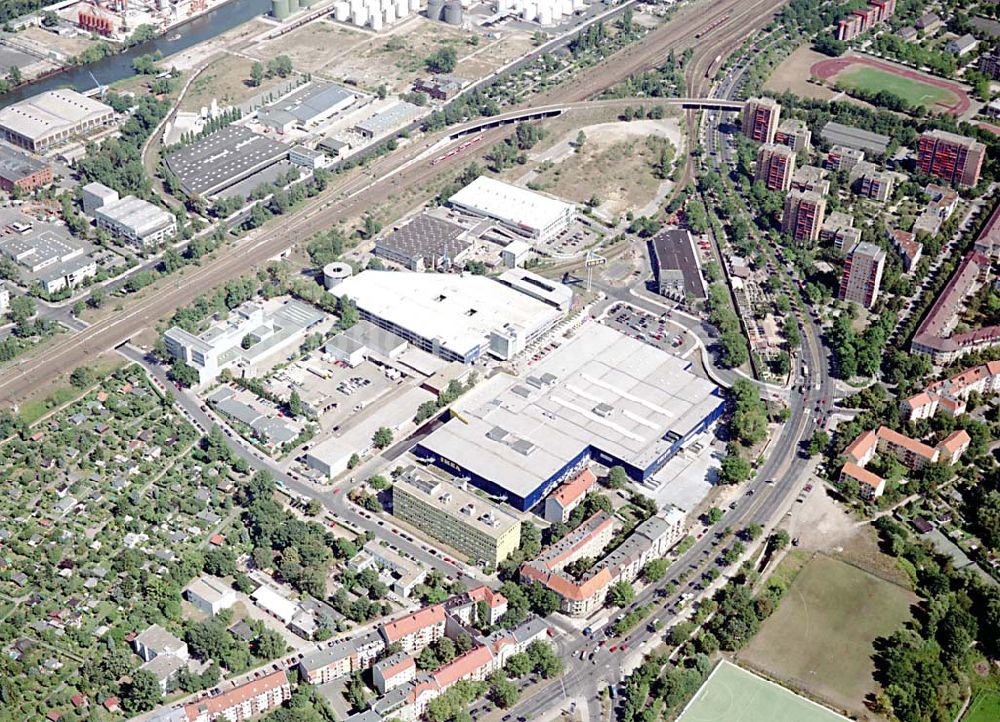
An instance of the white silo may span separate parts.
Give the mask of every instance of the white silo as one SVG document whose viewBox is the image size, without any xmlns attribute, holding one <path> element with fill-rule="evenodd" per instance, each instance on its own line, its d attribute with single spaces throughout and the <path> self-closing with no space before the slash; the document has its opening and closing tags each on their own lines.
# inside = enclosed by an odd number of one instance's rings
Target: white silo
<svg viewBox="0 0 1000 722">
<path fill-rule="evenodd" d="M 408 0 L 396 0 L 395 7 L 396 16 L 401 19 L 406 17 L 409 13 L 409 9 Z"/>
<path fill-rule="evenodd" d="M 525 2 L 522 9 L 521 14 L 522 19 L 529 21 L 533 21 L 537 13 L 537 6 L 532 2 Z"/>
<path fill-rule="evenodd" d="M 396 19 L 395 7 L 393 5 L 389 5 L 383 9 L 382 15 L 384 23 L 388 25 L 392 24 Z"/>
<path fill-rule="evenodd" d="M 410 13 L 414 14 L 418 13 L 420 9 L 420 0 L 410 0 L 409 5 Z"/>
<path fill-rule="evenodd" d="M 569 16 L 573 14 L 573 0 L 561 0 L 561 13 L 565 16 Z"/>
<path fill-rule="evenodd" d="M 372 30 L 378 32 L 382 30 L 383 26 L 382 14 L 374 13 L 371 18 L 370 23 Z"/>
<path fill-rule="evenodd" d="M 552 25 L 553 21 L 553 15 L 552 6 L 546 2 L 545 4 L 539 6 L 538 15 L 538 22 L 542 25 Z"/>
<path fill-rule="evenodd" d="M 573 7 L 575 11 L 577 11 L 585 9 L 585 0 L 573 0 Z"/>
<path fill-rule="evenodd" d="M 368 23 L 369 17 L 368 8 L 363 5 L 352 11 L 352 23 L 359 27 L 363 27 Z"/>
<path fill-rule="evenodd" d="M 350 16 L 350 5 L 347 1 L 336 2 L 334 8 L 336 21 L 345 22 Z"/>
<path fill-rule="evenodd" d="M 353 269 L 349 264 L 340 262 L 332 262 L 323 267 L 324 287 L 329 290 L 340 284 L 340 283 L 353 275 Z"/>
</svg>

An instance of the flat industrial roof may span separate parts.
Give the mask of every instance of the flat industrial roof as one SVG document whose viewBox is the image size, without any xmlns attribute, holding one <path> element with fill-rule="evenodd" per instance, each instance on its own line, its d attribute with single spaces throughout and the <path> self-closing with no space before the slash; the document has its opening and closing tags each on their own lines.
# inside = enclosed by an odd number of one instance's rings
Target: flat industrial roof
<svg viewBox="0 0 1000 722">
<path fill-rule="evenodd" d="M 409 102 L 401 101 L 375 114 L 369 118 L 358 123 L 355 127 L 374 136 L 378 136 L 398 129 L 424 114 L 426 110 Z"/>
<path fill-rule="evenodd" d="M 475 210 L 482 214 L 511 225 L 519 226 L 529 230 L 541 230 L 549 227 L 573 212 L 574 208 L 571 204 L 485 176 L 481 176 L 451 196 L 449 200 L 451 204 Z"/>
<path fill-rule="evenodd" d="M 832 144 L 837 144 L 860 150 L 866 150 L 884 154 L 890 141 L 888 136 L 831 121 L 824 126 L 821 132 L 823 139 Z"/>
<path fill-rule="evenodd" d="M 486 277 L 467 274 L 406 273 L 367 270 L 343 281 L 335 288 L 338 294 L 348 296 L 363 311 L 391 323 L 425 339 L 437 339 L 440 346 L 463 357 L 475 348 L 487 345 L 491 333 L 509 324 L 531 331 L 553 322 L 562 313 L 544 303 Z"/>
<path fill-rule="evenodd" d="M 622 334 L 604 324 L 588 323 L 571 339 L 533 366 L 528 377 L 519 378 L 500 373 L 480 384 L 454 404 L 466 423 L 449 421 L 419 443 L 424 449 L 443 457 L 523 498 L 528 496 L 590 445 L 644 470 L 679 439 L 685 436 L 722 403 L 715 385 L 688 372 L 688 362 Z"/>
<path fill-rule="evenodd" d="M 13 149 L 8 146 L 0 144 L 0 178 L 14 182 L 44 170 L 50 166 L 22 152 Z"/>
<path fill-rule="evenodd" d="M 230 125 L 167 156 L 167 166 L 178 177 L 186 191 L 195 195 L 209 195 L 234 184 L 253 173 L 286 157 L 289 151 L 288 147 L 242 126 Z"/>
<path fill-rule="evenodd" d="M 498 539 L 520 523 L 515 517 L 504 511 L 494 503 L 439 479 L 422 476 L 415 468 L 411 468 L 397 479 L 393 493 L 400 492 L 416 499 L 431 507 L 441 510 L 450 517 L 476 529 L 490 538 Z"/>
<path fill-rule="evenodd" d="M 355 98 L 355 94 L 339 85 L 323 81 L 312 81 L 277 101 L 261 109 L 259 115 L 262 120 L 275 120 L 282 122 L 294 120 L 304 124 Z"/>
<path fill-rule="evenodd" d="M 702 300 L 706 295 L 699 265 L 690 233 L 686 230 L 677 229 L 664 231 L 654 236 L 651 241 L 656 267 L 657 276 L 666 271 L 680 271 L 683 276 L 685 294 Z"/>
<path fill-rule="evenodd" d="M 136 235 L 143 236 L 171 225 L 175 222 L 174 217 L 168 212 L 156 205 L 132 195 L 129 195 L 95 209 L 94 214 L 95 218 L 103 218 L 130 228 Z"/>
<path fill-rule="evenodd" d="M 0 125 L 21 136 L 35 140 L 40 139 L 65 130 L 71 130 L 80 124 L 114 112 L 111 107 L 70 89 L 58 89 L 41 93 L 9 106 L 0 110 Z"/>
<path fill-rule="evenodd" d="M 438 258 L 448 257 L 453 259 L 469 248 L 471 243 L 460 238 L 466 232 L 462 226 L 425 214 L 418 216 L 395 231 L 377 240 L 375 248 L 376 254 L 380 251 L 407 257 L 412 260 L 421 259 L 427 267 L 433 265 Z"/>
</svg>

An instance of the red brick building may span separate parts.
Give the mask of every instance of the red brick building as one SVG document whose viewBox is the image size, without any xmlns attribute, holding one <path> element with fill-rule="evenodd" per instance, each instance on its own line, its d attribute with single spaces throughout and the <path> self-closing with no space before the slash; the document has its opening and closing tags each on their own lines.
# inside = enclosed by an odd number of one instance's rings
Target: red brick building
<svg viewBox="0 0 1000 722">
<path fill-rule="evenodd" d="M 36 188 L 53 182 L 53 174 L 52 169 L 49 165 L 26 154 L 5 146 L 0 146 L 0 189 L 10 193 L 16 187 L 26 193 Z"/>
<path fill-rule="evenodd" d="M 919 140 L 917 166 L 922 171 L 945 181 L 968 187 L 974 186 L 978 183 L 985 154 L 985 145 L 972 139 L 942 130 L 936 129 L 924 133 Z"/>
</svg>

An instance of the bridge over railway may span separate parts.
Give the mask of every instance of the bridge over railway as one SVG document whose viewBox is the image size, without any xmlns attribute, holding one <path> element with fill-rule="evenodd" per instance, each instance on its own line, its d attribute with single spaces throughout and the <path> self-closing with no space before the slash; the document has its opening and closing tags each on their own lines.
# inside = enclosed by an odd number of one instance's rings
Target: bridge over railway
<svg viewBox="0 0 1000 722">
<path fill-rule="evenodd" d="M 485 118 L 479 118 L 457 126 L 448 134 L 448 140 L 456 140 L 464 136 L 507 125 L 530 121 L 535 121 L 553 118 L 574 110 L 595 110 L 604 107 L 614 108 L 629 105 L 657 105 L 675 107 L 685 110 L 712 110 L 727 111 L 742 110 L 744 103 L 740 101 L 715 98 L 615 98 L 602 100 L 577 102 L 527 108 L 512 111 Z"/>
</svg>

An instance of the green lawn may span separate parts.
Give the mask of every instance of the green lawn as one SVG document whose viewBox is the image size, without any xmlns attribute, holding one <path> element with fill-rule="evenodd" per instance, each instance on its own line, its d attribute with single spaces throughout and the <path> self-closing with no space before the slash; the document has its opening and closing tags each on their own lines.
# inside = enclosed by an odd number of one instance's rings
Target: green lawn
<svg viewBox="0 0 1000 722">
<path fill-rule="evenodd" d="M 961 722 L 994 722 L 1000 719 L 1000 693 L 992 691 L 983 691 L 978 694 L 970 706 Z"/>
<path fill-rule="evenodd" d="M 886 636 L 900 628 L 910 617 L 910 606 L 917 598 L 909 591 L 843 562 L 817 554 L 798 573 L 777 610 L 764 623 L 759 632 L 738 658 L 752 667 L 803 690 L 814 698 L 821 699 L 840 709 L 863 713 L 862 700 L 879 688 L 874 679 L 873 642 L 877 637 Z"/>
<path fill-rule="evenodd" d="M 959 102 L 954 94 L 945 89 L 897 75 L 875 68 L 862 65 L 856 65 L 837 74 L 835 81 L 837 85 L 850 89 L 857 89 L 875 92 L 885 91 L 902 98 L 914 106 L 921 105 L 931 109 L 940 103 L 949 106 Z"/>
<path fill-rule="evenodd" d="M 721 661 L 679 717 L 677 722 L 843 722 L 846 718 L 811 701 L 726 661 Z"/>
</svg>

